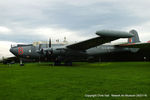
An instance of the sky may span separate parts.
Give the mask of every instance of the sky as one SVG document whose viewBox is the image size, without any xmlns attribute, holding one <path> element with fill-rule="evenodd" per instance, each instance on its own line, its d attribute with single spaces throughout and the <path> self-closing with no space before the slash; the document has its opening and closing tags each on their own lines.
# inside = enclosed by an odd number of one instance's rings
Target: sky
<svg viewBox="0 0 150 100">
<path fill-rule="evenodd" d="M 54 41 L 57 39 L 63 40 L 64 37 L 66 37 L 68 41 L 79 41 L 94 37 L 96 31 L 103 29 L 115 30 L 126 31 L 130 31 L 132 28 L 138 31 L 141 41 L 145 42 L 150 40 L 150 13 L 149 9 L 150 5 L 150 0 L 0 0 L 0 58 L 3 56 L 7 56 L 11 55 L 9 51 L 10 45 L 18 43 L 31 43 L 34 41 L 47 41 L 49 37 Z"/>
</svg>

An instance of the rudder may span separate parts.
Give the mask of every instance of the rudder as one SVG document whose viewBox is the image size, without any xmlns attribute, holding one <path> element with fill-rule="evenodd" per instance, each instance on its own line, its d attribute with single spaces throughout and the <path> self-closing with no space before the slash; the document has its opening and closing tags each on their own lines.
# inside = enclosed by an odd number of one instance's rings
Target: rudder
<svg viewBox="0 0 150 100">
<path fill-rule="evenodd" d="M 135 36 L 131 38 L 128 38 L 128 43 L 135 43 L 140 42 L 139 36 L 137 31 L 135 30 L 131 30 L 129 33 L 133 34 Z"/>
</svg>

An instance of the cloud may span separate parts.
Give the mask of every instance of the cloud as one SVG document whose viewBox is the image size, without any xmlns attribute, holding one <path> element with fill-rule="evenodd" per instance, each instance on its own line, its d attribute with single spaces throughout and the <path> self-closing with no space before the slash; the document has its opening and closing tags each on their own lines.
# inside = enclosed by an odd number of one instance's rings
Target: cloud
<svg viewBox="0 0 150 100">
<path fill-rule="evenodd" d="M 68 41 L 78 41 L 93 37 L 94 37 L 97 30 L 106 29 L 113 29 L 117 30 L 128 31 L 134 28 L 139 31 L 140 36 L 142 41 L 148 41 L 150 36 L 149 35 L 150 29 L 149 31 L 150 14 L 149 10 L 150 1 L 146 0 L 124 0 L 126 1 L 118 0 L 80 0 L 76 1 L 72 0 L 1 0 L 0 3 L 0 41 L 22 42 L 27 43 L 32 43 L 33 41 L 48 40 L 49 37 L 52 37 L 53 40 L 58 39 L 64 40 L 62 39 L 67 36 Z"/>
<path fill-rule="evenodd" d="M 66 29 L 58 28 L 60 29 L 55 28 L 51 28 L 43 27 L 41 28 L 37 28 L 33 30 L 34 34 L 37 35 L 38 35 L 44 38 L 48 38 L 46 39 L 51 38 L 53 40 L 59 39 L 63 40 L 64 37 L 66 37 L 68 41 L 73 41 L 71 42 L 76 41 L 82 40 L 88 36 L 85 37 L 84 35 L 84 37 L 82 36 L 79 37 L 77 34 L 78 32 L 73 31 Z"/>
<path fill-rule="evenodd" d="M 135 0 L 131 1 L 127 0 L 122 2 L 121 0 L 93 0 L 95 1 L 87 0 L 76 1 L 70 0 L 31 0 L 33 1 L 27 0 L 15 1 L 9 0 L 4 0 L 6 1 L 1 1 L 0 6 L 0 12 L 1 10 L 0 17 L 0 25 L 3 26 L 11 27 L 11 28 L 13 35 L 12 34 L 10 39 L 8 34 L 4 34 L 0 36 L 0 40 L 5 40 L 15 41 L 20 42 L 18 41 L 28 42 L 35 41 L 35 37 L 40 40 L 46 39 L 44 34 L 44 36 L 39 35 L 38 33 L 36 34 L 34 30 L 36 29 L 47 28 L 45 29 L 50 28 L 47 30 L 62 30 L 62 34 L 66 35 L 66 31 L 63 34 L 64 30 L 66 30 L 74 34 L 74 35 L 78 36 L 77 39 L 81 37 L 81 35 L 86 37 L 87 35 L 91 36 L 95 35 L 95 31 L 102 29 L 113 29 L 122 30 L 126 27 L 133 26 L 147 22 L 147 16 L 150 15 L 147 11 L 144 11 L 148 6 L 145 7 L 145 2 L 147 6 L 149 2 L 145 0 L 141 2 Z M 59 31 L 59 33 L 51 34 L 49 34 L 55 36 L 55 34 L 59 34 L 61 32 Z M 139 16 L 144 12 L 143 17 Z M 39 3 L 34 3 L 37 2 Z"/>
<path fill-rule="evenodd" d="M 52 28 L 46 27 L 39 27 L 35 28 L 14 28 L 14 32 L 12 34 L 6 35 L 0 35 L 1 40 L 5 41 L 6 40 L 11 40 L 15 42 L 31 43 L 35 41 L 45 41 L 49 39 L 50 37 L 54 42 L 56 39 L 60 39 L 61 41 L 65 38 L 64 37 L 68 38 L 66 39 L 71 42 L 76 41 L 80 41 L 91 37 L 91 35 L 93 36 L 95 32 L 94 32 L 90 35 L 85 36 L 85 35 L 82 34 L 82 31 L 74 31 L 67 29 L 63 28 L 59 28 L 51 27 Z M 19 33 L 14 33 L 17 31 Z M 80 37 L 79 35 L 80 33 Z"/>
<path fill-rule="evenodd" d="M 14 42 L 4 41 L 0 41 L 0 58 L 4 57 L 8 57 L 15 56 L 9 52 L 9 50 L 11 46 L 11 44 L 16 44 Z"/>
<path fill-rule="evenodd" d="M 144 19 L 148 19 L 149 21 L 150 14 L 149 10 L 146 10 L 149 8 L 150 2 L 149 0 L 137 0 L 139 1 L 135 0 L 126 0 L 124 4 L 123 2 L 122 5 L 127 6 L 125 8 L 126 10 L 131 12 L 132 15 L 136 15 L 136 16 L 141 18 Z"/>
<path fill-rule="evenodd" d="M 0 26 L 0 34 L 10 34 L 11 30 L 11 29 L 8 28 L 3 26 Z"/>
</svg>

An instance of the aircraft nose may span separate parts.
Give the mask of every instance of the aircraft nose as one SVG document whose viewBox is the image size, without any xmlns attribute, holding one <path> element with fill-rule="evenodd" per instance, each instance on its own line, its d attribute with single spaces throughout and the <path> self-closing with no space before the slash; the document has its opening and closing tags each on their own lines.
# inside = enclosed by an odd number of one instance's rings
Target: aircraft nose
<svg viewBox="0 0 150 100">
<path fill-rule="evenodd" d="M 15 55 L 17 55 L 17 50 L 14 48 L 10 48 L 10 50 L 9 51 Z"/>
<path fill-rule="evenodd" d="M 11 47 L 9 51 L 12 53 L 13 53 L 13 49 Z"/>
</svg>

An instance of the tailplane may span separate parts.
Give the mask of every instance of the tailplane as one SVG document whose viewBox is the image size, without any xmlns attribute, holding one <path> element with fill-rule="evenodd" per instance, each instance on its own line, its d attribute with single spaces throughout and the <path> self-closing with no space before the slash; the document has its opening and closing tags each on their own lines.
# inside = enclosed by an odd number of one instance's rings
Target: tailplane
<svg viewBox="0 0 150 100">
<path fill-rule="evenodd" d="M 140 42 L 139 36 L 136 30 L 131 30 L 129 33 L 133 34 L 135 36 L 131 38 L 128 38 L 128 43 L 135 43 Z"/>
</svg>

